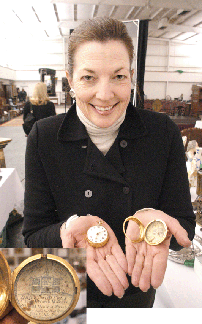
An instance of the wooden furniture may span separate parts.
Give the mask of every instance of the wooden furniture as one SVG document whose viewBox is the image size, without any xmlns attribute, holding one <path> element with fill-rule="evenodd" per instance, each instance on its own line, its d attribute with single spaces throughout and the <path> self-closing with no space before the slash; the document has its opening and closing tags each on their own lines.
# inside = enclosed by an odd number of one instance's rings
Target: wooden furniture
<svg viewBox="0 0 202 324">
<path fill-rule="evenodd" d="M 157 99 L 155 100 L 145 99 L 144 102 L 144 109 L 165 113 L 170 116 L 176 116 L 174 115 L 181 116 L 189 116 L 190 112 L 190 103 L 185 101 L 177 100 L 161 100 Z"/>
<path fill-rule="evenodd" d="M 199 147 L 202 147 L 202 129 L 193 127 L 191 128 L 185 129 L 181 131 L 181 135 L 187 137 L 187 142 L 185 146 L 185 153 L 187 150 L 187 146 L 189 142 L 189 141 L 196 140 L 196 143 L 197 141 Z"/>
<path fill-rule="evenodd" d="M 198 116 L 201 112 L 202 115 L 202 86 L 193 85 L 192 88 L 192 94 L 191 111 L 192 115 Z"/>
<path fill-rule="evenodd" d="M 157 99 L 153 102 L 152 107 L 153 111 L 160 112 L 162 108 L 162 104 L 160 100 L 158 99 Z"/>
<path fill-rule="evenodd" d="M 12 139 L 6 138 L 1 138 L 0 136 L 0 168 L 6 168 L 5 158 L 3 150 L 8 143 L 12 141 Z"/>
<path fill-rule="evenodd" d="M 169 116 L 178 126 L 181 132 L 184 129 L 190 128 L 194 127 L 197 120 L 197 118 L 189 116 Z"/>
<path fill-rule="evenodd" d="M 2 118 L 4 114 L 4 106 L 6 102 L 5 98 L 1 97 L 0 98 L 0 118 Z"/>
<path fill-rule="evenodd" d="M 17 116 L 18 114 L 19 113 L 15 110 L 10 110 L 10 117 L 11 119 Z"/>
<path fill-rule="evenodd" d="M 0 119 L 1 119 L 4 113 L 3 107 L 0 106 Z"/>
</svg>

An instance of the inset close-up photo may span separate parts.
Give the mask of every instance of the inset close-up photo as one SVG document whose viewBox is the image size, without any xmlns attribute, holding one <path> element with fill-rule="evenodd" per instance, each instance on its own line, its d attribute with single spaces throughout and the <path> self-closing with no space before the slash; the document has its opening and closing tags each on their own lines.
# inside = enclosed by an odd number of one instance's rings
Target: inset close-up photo
<svg viewBox="0 0 202 324">
<path fill-rule="evenodd" d="M 52 323 L 63 324 L 86 324 L 86 260 L 85 249 L 51 249 L 43 248 L 39 249 L 21 248 L 0 249 L 0 318 L 2 324 L 23 324 L 27 323 L 46 324 Z"/>
<path fill-rule="evenodd" d="M 137 309 L 166 308 L 202 308 L 202 64 L 202 0 L 6 0 L 0 0 L 0 121 L 0 214 L 1 290 L 0 301 L 1 313 L 0 324 L 54 323 L 83 324 L 86 320 L 86 308 L 88 324 L 112 324 L 123 324 L 131 309 L 131 318 L 137 318 Z M 122 321 L 116 309 L 123 309 L 124 317 Z M 109 308 L 114 317 L 104 315 Z M 159 318 L 162 322 L 162 316 L 155 316 L 155 324 Z"/>
</svg>

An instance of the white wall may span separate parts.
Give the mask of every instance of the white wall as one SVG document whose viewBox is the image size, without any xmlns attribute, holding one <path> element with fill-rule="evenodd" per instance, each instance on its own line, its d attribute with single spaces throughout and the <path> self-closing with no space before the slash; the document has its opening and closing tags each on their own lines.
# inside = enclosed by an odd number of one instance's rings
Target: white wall
<svg viewBox="0 0 202 324">
<path fill-rule="evenodd" d="M 39 79 L 35 81 L 31 80 L 16 80 L 15 83 L 16 87 L 20 88 L 20 91 L 23 87 L 27 93 L 27 94 L 29 97 L 33 95 L 32 94 L 34 89 L 35 84 L 41 80 Z M 60 80 L 58 80 L 56 86 L 56 95 L 62 96 L 62 81 Z M 57 76 L 57 73 L 56 74 Z"/>
<path fill-rule="evenodd" d="M 202 84 L 202 60 L 201 56 L 202 48 L 197 45 L 190 45 L 172 41 L 156 40 L 149 38 L 148 43 L 146 60 L 144 92 L 148 99 L 165 99 L 169 95 L 171 99 L 178 98 L 183 93 L 183 100 L 189 100 L 192 92 L 191 88 L 193 84 Z M 177 70 L 184 71 L 181 73 L 177 72 Z"/>
<path fill-rule="evenodd" d="M 24 88 L 29 96 L 32 96 L 33 89 L 36 83 L 40 81 L 39 68 L 48 68 L 56 70 L 57 83 L 56 84 L 56 92 L 62 97 L 62 78 L 65 77 L 65 71 L 66 67 L 65 58 L 65 53 L 67 49 L 66 40 L 59 39 L 53 40 L 42 41 L 37 41 L 32 38 L 28 39 L 24 38 L 24 43 L 19 43 L 19 39 L 13 39 L 12 43 L 5 39 L 2 39 L 2 48 L 6 49 L 4 51 L 0 51 L 0 80 L 3 80 L 5 82 L 9 82 L 9 80 L 15 80 L 15 85 L 21 89 Z"/>
<path fill-rule="evenodd" d="M 16 74 L 15 70 L 5 67 L 0 65 L 0 79 L 11 80 L 15 80 L 16 78 Z"/>
<path fill-rule="evenodd" d="M 202 84 L 202 59 L 200 55 L 202 50 L 198 45 L 189 45 L 178 42 L 160 40 L 156 40 L 149 38 L 147 51 L 144 92 L 148 99 L 165 99 L 168 94 L 172 99 L 180 97 L 182 93 L 184 100 L 190 100 L 191 88 L 193 84 Z M 21 88 L 25 88 L 29 96 L 31 96 L 34 86 L 40 79 L 39 68 L 48 68 L 56 70 L 56 76 L 58 79 L 56 87 L 56 93 L 62 94 L 62 77 L 65 77 L 65 72 L 67 65 L 67 39 L 61 39 L 49 41 L 36 41 L 28 39 L 22 45 L 12 43 L 12 48 L 16 49 L 13 53 L 12 57 L 8 57 L 2 61 L 0 55 L 0 78 L 14 80 L 17 87 Z M 3 68 L 1 62 L 6 62 Z M 178 70 L 184 71 L 182 73 L 176 72 Z"/>
</svg>

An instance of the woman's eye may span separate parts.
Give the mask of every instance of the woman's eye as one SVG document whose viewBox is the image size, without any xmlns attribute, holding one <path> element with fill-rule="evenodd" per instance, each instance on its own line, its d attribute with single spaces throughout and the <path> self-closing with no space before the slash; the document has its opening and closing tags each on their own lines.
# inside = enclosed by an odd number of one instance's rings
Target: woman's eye
<svg viewBox="0 0 202 324">
<path fill-rule="evenodd" d="M 93 80 L 93 76 L 87 75 L 86 75 L 82 77 L 84 80 L 88 81 L 92 81 Z"/>
<path fill-rule="evenodd" d="M 115 79 L 116 78 L 118 80 L 122 80 L 126 78 L 126 76 L 124 75 L 116 75 Z"/>
</svg>

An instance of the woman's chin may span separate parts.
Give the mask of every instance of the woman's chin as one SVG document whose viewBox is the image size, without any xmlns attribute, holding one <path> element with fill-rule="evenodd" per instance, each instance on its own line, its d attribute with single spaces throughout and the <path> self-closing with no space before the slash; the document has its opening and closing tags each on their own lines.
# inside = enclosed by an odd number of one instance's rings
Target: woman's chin
<svg viewBox="0 0 202 324">
<path fill-rule="evenodd" d="M 99 127 L 104 128 L 110 127 L 111 126 L 118 120 L 119 116 L 118 117 L 116 113 L 116 109 L 117 107 L 115 106 L 109 110 L 104 111 L 102 110 L 96 109 L 96 108 L 91 106 L 91 110 L 92 114 L 91 115 L 89 114 L 87 118 L 94 124 Z"/>
</svg>

